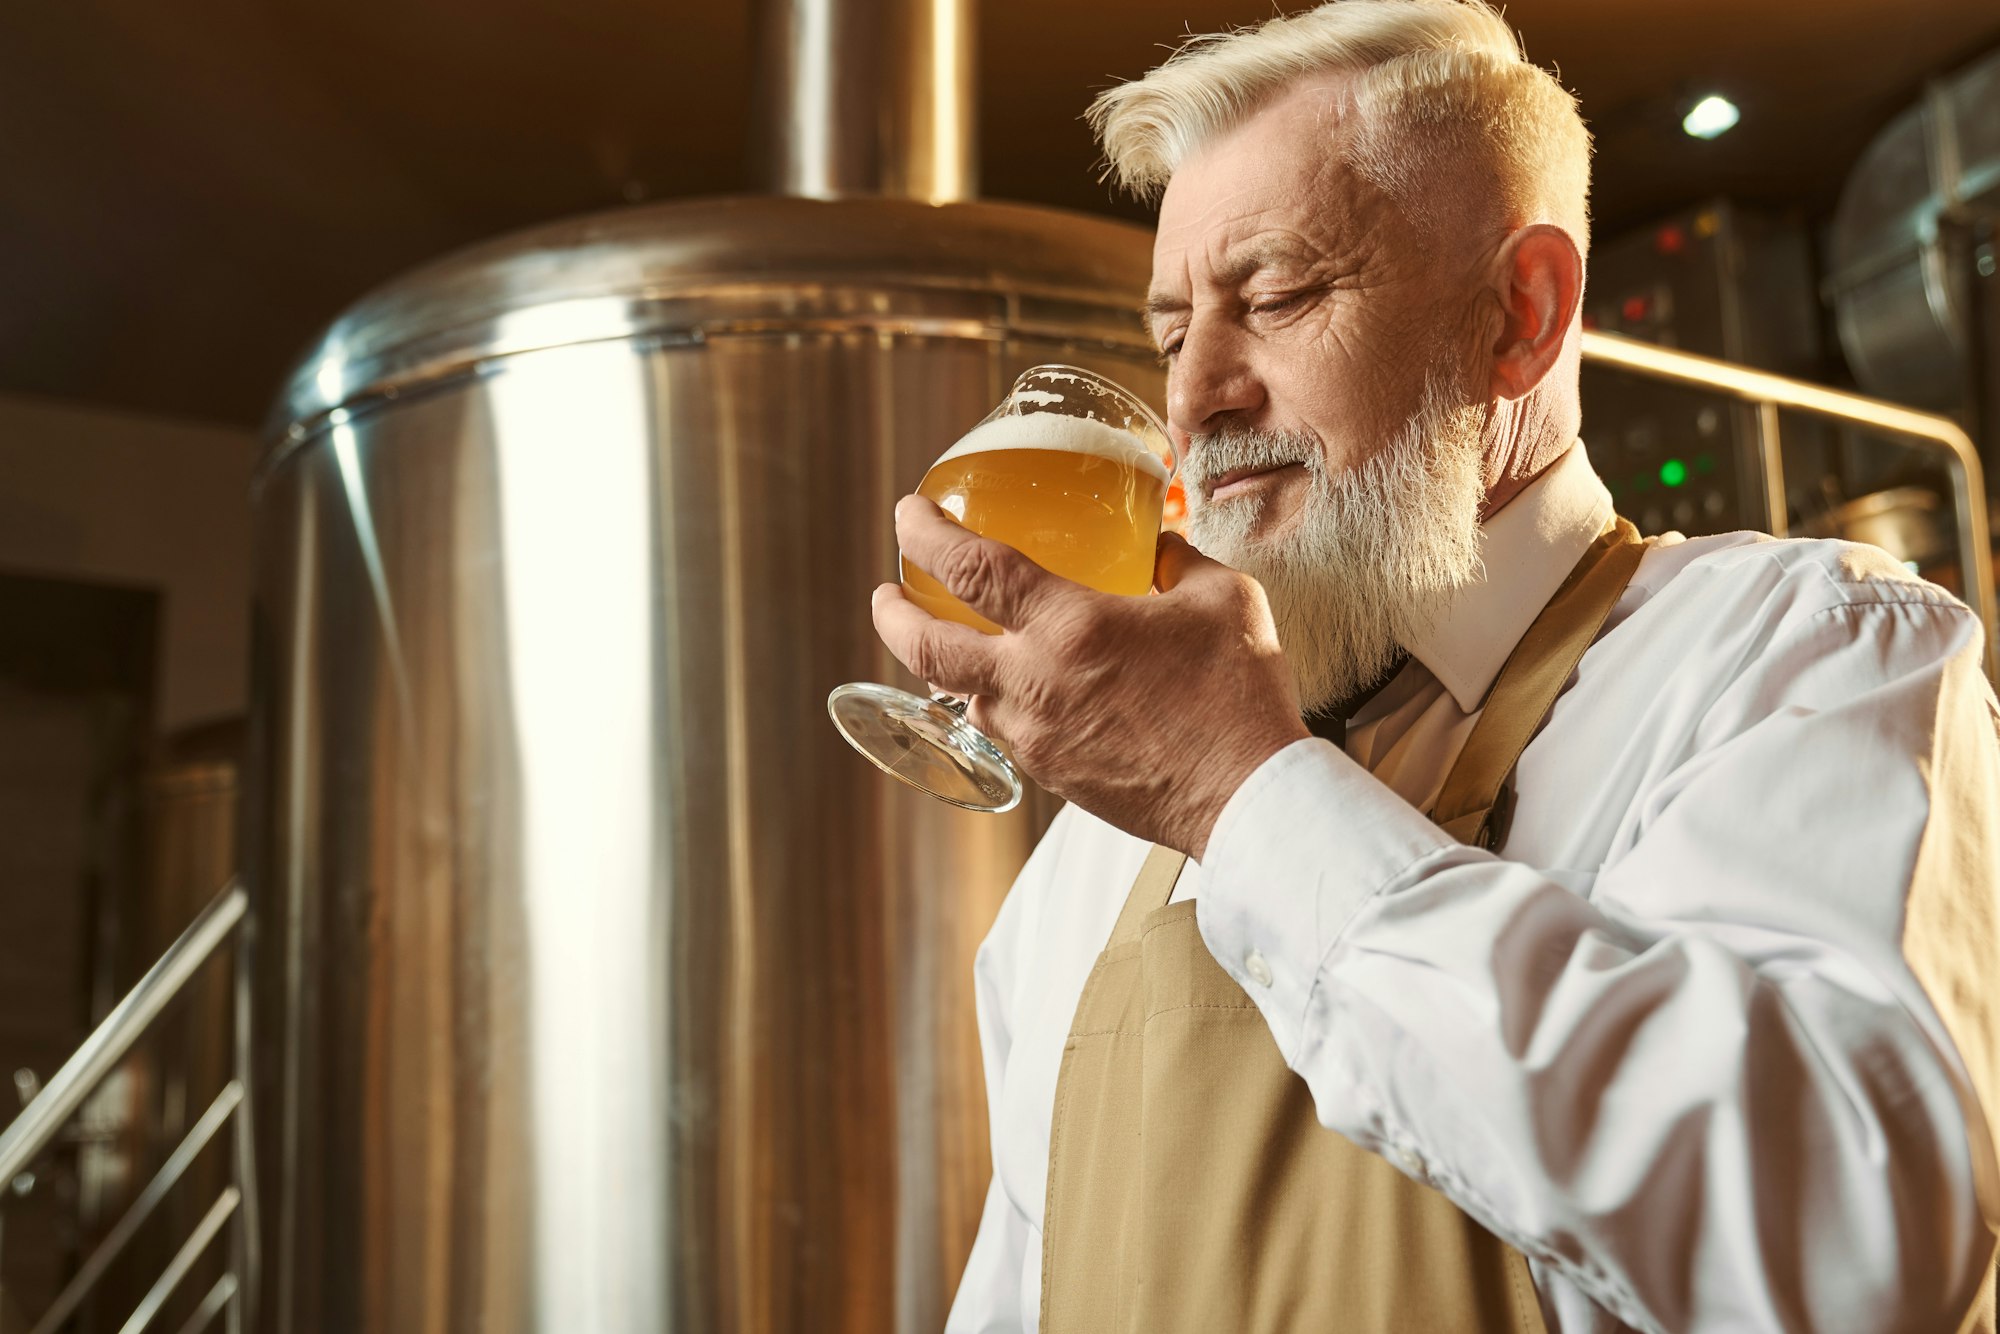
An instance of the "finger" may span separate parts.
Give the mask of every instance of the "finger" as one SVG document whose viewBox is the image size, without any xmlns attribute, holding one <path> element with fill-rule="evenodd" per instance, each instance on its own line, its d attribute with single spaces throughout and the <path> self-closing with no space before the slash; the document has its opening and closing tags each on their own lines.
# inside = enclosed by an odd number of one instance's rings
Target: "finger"
<svg viewBox="0 0 2000 1334">
<path fill-rule="evenodd" d="M 1217 572 L 1228 572 L 1229 568 L 1203 554 L 1179 535 L 1171 532 L 1162 532 L 1156 550 L 1155 585 L 1162 593 L 1169 592 L 1190 578 L 1206 577 Z"/>
<path fill-rule="evenodd" d="M 920 496 L 907 496 L 897 504 L 895 514 L 897 535 L 903 556 L 936 579 L 962 602 L 1006 630 L 1022 629 L 1049 600 L 1076 586 L 1047 571 L 1018 551 L 1002 543 L 979 536 L 946 516 L 934 503 Z"/>
<path fill-rule="evenodd" d="M 999 640 L 960 623 L 941 620 L 910 601 L 897 583 L 878 586 L 870 602 L 876 632 L 894 656 L 932 690 L 965 696 L 994 692 L 999 682 Z"/>
</svg>

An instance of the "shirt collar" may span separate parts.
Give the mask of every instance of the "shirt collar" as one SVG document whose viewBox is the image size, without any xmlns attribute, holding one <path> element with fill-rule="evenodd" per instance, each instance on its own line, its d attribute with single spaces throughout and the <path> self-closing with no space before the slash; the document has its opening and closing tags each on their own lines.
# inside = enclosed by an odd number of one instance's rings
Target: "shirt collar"
<svg viewBox="0 0 2000 1334">
<path fill-rule="evenodd" d="M 1478 710 L 1508 656 L 1590 545 L 1613 519 L 1612 500 L 1579 442 L 1480 526 L 1482 571 L 1476 579 L 1454 594 L 1432 628 L 1405 647 L 1451 694 L 1466 714 Z"/>
</svg>

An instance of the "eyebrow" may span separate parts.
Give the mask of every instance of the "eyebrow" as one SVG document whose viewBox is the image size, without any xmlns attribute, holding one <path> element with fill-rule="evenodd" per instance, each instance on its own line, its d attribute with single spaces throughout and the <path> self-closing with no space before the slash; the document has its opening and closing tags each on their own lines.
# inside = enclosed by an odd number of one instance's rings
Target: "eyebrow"
<svg viewBox="0 0 2000 1334">
<path fill-rule="evenodd" d="M 1295 262 L 1302 258 L 1299 246 L 1294 242 L 1278 238 L 1265 238 L 1248 243 L 1234 254 L 1217 270 L 1217 281 L 1223 286 L 1239 286 L 1260 271 L 1287 262 Z M 1149 293 L 1140 311 L 1150 325 L 1161 316 L 1182 313 L 1192 308 L 1187 298 L 1162 292 Z"/>
</svg>

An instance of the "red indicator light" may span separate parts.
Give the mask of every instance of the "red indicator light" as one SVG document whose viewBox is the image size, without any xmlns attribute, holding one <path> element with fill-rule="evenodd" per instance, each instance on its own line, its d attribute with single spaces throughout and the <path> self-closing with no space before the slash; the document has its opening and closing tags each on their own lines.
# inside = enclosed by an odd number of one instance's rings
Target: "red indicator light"
<svg viewBox="0 0 2000 1334">
<path fill-rule="evenodd" d="M 1678 255 L 1685 250 L 1687 243 L 1687 233 L 1677 224 L 1668 224 L 1661 227 L 1655 237 L 1656 249 L 1663 255 Z"/>
<path fill-rule="evenodd" d="M 1644 321 L 1649 313 L 1650 303 L 1645 296 L 1630 296 L 1622 302 L 1621 313 L 1626 323 L 1636 323 Z"/>
</svg>

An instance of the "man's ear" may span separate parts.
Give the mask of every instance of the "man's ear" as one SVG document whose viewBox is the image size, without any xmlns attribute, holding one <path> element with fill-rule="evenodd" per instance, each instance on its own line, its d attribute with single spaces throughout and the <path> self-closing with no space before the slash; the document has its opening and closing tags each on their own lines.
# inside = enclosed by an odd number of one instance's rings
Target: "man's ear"
<svg viewBox="0 0 2000 1334">
<path fill-rule="evenodd" d="M 1584 279 L 1583 261 L 1574 239 L 1561 227 L 1544 222 L 1523 227 L 1508 238 L 1496 256 L 1495 288 L 1502 314 L 1500 334 L 1493 345 L 1489 394 L 1498 399 L 1519 400 L 1534 390 L 1557 360 L 1580 303 Z"/>
</svg>

